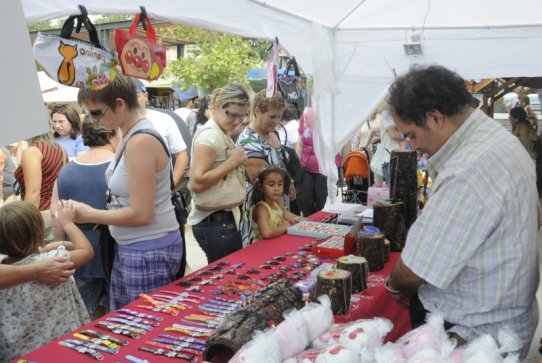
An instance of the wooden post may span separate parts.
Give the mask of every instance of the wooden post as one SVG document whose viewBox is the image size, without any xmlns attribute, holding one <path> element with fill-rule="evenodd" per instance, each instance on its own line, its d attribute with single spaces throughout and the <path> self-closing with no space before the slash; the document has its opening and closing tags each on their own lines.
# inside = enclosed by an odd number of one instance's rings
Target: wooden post
<svg viewBox="0 0 542 363">
<path fill-rule="evenodd" d="M 363 291 L 367 288 L 368 280 L 368 262 L 364 257 L 351 255 L 346 255 L 348 256 L 343 256 L 337 259 L 337 267 L 340 269 L 345 270 L 350 272 L 352 276 L 352 293 L 358 293 Z"/>
<path fill-rule="evenodd" d="M 380 230 L 391 243 L 390 247 L 392 251 L 401 251 L 404 247 L 406 240 L 406 226 L 404 208 L 404 203 L 399 201 L 395 202 L 387 200 L 383 201 L 378 201 L 374 206 L 373 221 L 373 225 L 379 228 Z"/>
<path fill-rule="evenodd" d="M 402 201 L 405 206 L 404 210 L 406 227 L 407 232 L 416 219 L 417 215 L 417 152 L 410 150 L 395 150 L 391 152 L 390 163 L 390 198 L 394 201 Z M 392 251 L 394 241 L 390 239 L 392 243 Z"/>
<path fill-rule="evenodd" d="M 349 313 L 351 295 L 352 293 L 352 276 L 350 272 L 340 269 L 327 269 L 319 272 L 317 276 L 317 280 L 313 297 L 315 299 L 323 294 L 328 295 L 331 301 L 331 309 L 334 315 L 344 315 Z"/>
</svg>

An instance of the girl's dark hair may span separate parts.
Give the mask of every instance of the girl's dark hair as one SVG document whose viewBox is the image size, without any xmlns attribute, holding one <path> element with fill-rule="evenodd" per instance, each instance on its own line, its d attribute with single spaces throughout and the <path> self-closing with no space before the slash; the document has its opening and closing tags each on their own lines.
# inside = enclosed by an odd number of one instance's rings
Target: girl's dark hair
<svg viewBox="0 0 542 363">
<path fill-rule="evenodd" d="M 57 113 L 65 116 L 71 125 L 70 137 L 75 140 L 77 136 L 80 132 L 81 128 L 81 120 L 79 114 L 75 108 L 70 105 L 66 104 L 58 104 L 53 106 L 50 114 L 51 120 L 53 115 Z M 54 130 L 54 137 L 59 137 L 60 135 Z"/>
<path fill-rule="evenodd" d="M 193 133 L 195 133 L 197 125 L 199 124 L 203 125 L 207 122 L 208 118 L 205 116 L 205 112 L 207 111 L 209 103 L 209 97 L 205 97 L 200 101 L 198 110 L 196 114 L 196 124 L 195 122 Z"/>
<path fill-rule="evenodd" d="M 7 255 L 11 258 L 19 260 L 33 253 L 37 252 L 38 247 L 43 244 L 45 234 L 43 218 L 38 208 L 29 202 L 21 201 L 14 201 L 0 208 L 0 253 Z"/>
<path fill-rule="evenodd" d="M 528 119 L 527 118 L 527 114 L 523 107 L 515 107 L 510 110 L 510 116 L 519 120 L 519 122 L 528 123 L 530 123 Z"/>
<path fill-rule="evenodd" d="M 288 194 L 290 188 L 291 178 L 287 171 L 281 168 L 274 166 L 269 166 L 261 171 L 254 182 L 251 201 L 252 205 L 255 205 L 260 202 L 264 200 L 263 189 L 263 183 L 268 175 L 275 173 L 280 174 L 283 178 L 284 182 L 283 189 L 283 194 Z"/>
<path fill-rule="evenodd" d="M 106 145 L 110 143 L 110 138 L 116 135 L 116 130 L 114 129 L 108 130 L 101 126 L 93 123 L 89 120 L 85 120 L 83 124 L 82 131 L 82 137 L 84 144 L 89 147 L 102 146 Z"/>
</svg>

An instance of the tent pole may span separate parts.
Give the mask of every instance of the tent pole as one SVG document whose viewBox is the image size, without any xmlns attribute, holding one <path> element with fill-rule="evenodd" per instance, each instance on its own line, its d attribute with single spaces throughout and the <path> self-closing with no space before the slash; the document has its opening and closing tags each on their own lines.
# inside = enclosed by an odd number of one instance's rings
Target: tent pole
<svg viewBox="0 0 542 363">
<path fill-rule="evenodd" d="M 342 19 L 333 26 L 333 30 L 336 30 L 346 19 L 362 5 L 364 4 L 366 0 L 362 0 L 357 4 L 348 12 L 346 14 Z"/>
</svg>

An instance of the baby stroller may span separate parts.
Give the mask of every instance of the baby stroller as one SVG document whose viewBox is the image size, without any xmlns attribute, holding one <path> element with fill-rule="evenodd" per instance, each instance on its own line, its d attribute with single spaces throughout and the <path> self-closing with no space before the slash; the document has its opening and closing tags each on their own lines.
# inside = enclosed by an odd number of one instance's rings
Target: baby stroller
<svg viewBox="0 0 542 363">
<path fill-rule="evenodd" d="M 347 189 L 342 191 L 342 196 L 343 202 L 347 203 L 366 204 L 367 202 L 367 192 L 370 185 L 370 168 L 369 166 L 370 162 L 367 150 L 363 148 L 363 151 L 352 151 L 347 158 L 343 166 L 344 172 L 344 177 Z"/>
</svg>

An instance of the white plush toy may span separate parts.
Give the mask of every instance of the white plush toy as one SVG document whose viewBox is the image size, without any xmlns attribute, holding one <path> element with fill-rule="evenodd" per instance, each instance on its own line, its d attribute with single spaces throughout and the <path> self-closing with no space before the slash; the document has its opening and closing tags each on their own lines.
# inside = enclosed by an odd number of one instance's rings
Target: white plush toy
<svg viewBox="0 0 542 363">
<path fill-rule="evenodd" d="M 325 348 L 316 359 L 315 363 L 358 363 L 358 359 L 356 353 L 343 346 L 339 344 L 334 344 Z"/>
<path fill-rule="evenodd" d="M 280 348 L 281 358 L 282 360 L 293 356 L 302 352 L 307 348 L 309 341 L 306 324 L 303 316 L 300 310 L 294 310 L 285 314 L 283 321 L 273 329 L 269 330 L 269 332 L 278 343 Z"/>
<path fill-rule="evenodd" d="M 326 295 L 322 295 L 316 299 L 320 302 L 318 303 L 310 303 L 300 310 L 304 320 L 308 335 L 309 341 L 312 341 L 329 329 L 333 323 L 333 314 L 331 308 L 331 303 L 329 297 Z"/>
<path fill-rule="evenodd" d="M 253 336 L 253 339 L 242 347 L 229 361 L 229 363 L 279 363 L 282 361 L 280 353 L 280 348 L 278 343 L 272 335 L 256 331 Z"/>
</svg>

